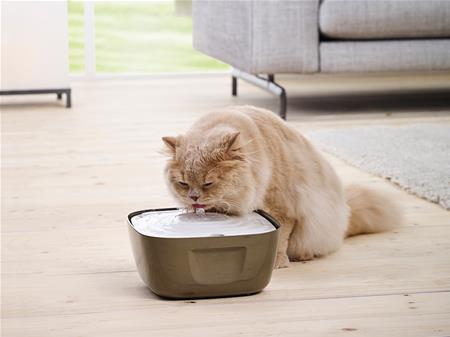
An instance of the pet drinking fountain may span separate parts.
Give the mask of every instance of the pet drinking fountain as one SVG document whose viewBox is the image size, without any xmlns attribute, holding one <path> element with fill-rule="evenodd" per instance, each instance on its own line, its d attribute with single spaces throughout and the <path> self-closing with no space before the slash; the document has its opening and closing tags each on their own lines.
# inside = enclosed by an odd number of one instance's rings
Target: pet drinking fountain
<svg viewBox="0 0 450 337">
<path fill-rule="evenodd" d="M 260 210 L 244 216 L 232 216 L 211 212 L 207 212 L 203 214 L 187 213 L 183 210 L 174 208 L 137 211 L 128 215 L 128 224 L 133 252 L 139 274 L 146 285 L 156 294 L 165 297 L 182 299 L 244 295 L 256 293 L 266 287 L 270 280 L 275 260 L 279 225 L 271 216 Z"/>
</svg>

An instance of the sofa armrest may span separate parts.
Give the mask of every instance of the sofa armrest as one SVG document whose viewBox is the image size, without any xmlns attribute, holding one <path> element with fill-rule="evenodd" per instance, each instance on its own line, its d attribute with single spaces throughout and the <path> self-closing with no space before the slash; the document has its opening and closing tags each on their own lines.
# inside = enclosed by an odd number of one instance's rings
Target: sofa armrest
<svg viewBox="0 0 450 337">
<path fill-rule="evenodd" d="M 270 73 L 312 73 L 318 71 L 319 57 L 319 33 L 318 22 L 319 0 L 310 0 L 294 1 L 290 0 L 266 1 L 251 0 L 243 1 L 209 0 L 193 0 L 193 44 L 196 49 L 208 55 L 218 59 L 239 69 L 253 74 Z"/>
</svg>

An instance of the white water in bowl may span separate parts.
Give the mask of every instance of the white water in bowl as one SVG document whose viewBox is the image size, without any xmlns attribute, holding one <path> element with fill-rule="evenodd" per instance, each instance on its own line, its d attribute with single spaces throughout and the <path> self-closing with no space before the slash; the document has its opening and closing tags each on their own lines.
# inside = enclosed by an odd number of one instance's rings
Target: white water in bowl
<svg viewBox="0 0 450 337">
<path fill-rule="evenodd" d="M 252 213 L 244 216 L 230 216 L 218 213 L 206 212 L 205 214 L 185 213 L 181 210 L 172 210 L 170 211 L 154 211 L 142 213 L 131 218 L 131 222 L 136 231 L 147 236 L 167 238 L 213 237 L 258 234 L 270 232 L 276 229 L 269 221 L 262 216 L 256 213 Z"/>
</svg>

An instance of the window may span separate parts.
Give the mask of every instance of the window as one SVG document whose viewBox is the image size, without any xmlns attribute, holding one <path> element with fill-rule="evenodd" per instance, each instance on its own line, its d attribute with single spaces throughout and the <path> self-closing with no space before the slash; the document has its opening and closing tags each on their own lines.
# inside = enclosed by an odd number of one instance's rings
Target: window
<svg viewBox="0 0 450 337">
<path fill-rule="evenodd" d="M 227 70 L 226 65 L 193 49 L 192 44 L 192 20 L 189 14 L 190 2 L 186 1 L 130 2 L 106 2 L 86 3 L 69 1 L 69 34 L 70 56 L 70 69 L 72 73 L 84 73 L 89 67 L 88 62 L 95 66 L 95 73 L 130 73 L 193 72 Z M 88 15 L 91 10 L 94 15 Z M 88 38 L 91 33 L 94 38 Z"/>
</svg>

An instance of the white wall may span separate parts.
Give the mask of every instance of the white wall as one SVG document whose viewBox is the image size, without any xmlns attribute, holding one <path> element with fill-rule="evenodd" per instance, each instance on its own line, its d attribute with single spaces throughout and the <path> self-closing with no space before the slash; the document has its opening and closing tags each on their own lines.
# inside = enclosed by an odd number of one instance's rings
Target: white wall
<svg viewBox="0 0 450 337">
<path fill-rule="evenodd" d="M 69 88 L 68 43 L 68 28 L 67 5 L 65 1 L 20 2 L 16 1 L 1 1 L 1 69 L 0 90 L 40 89 Z"/>
</svg>

